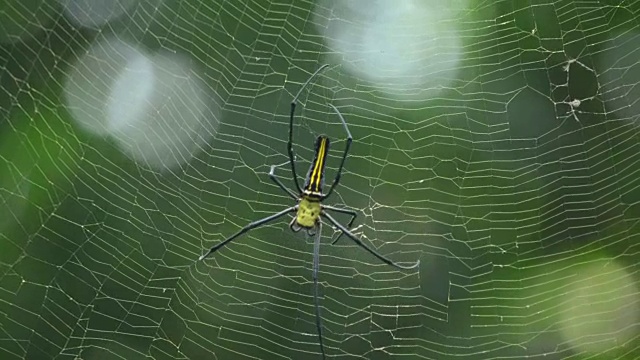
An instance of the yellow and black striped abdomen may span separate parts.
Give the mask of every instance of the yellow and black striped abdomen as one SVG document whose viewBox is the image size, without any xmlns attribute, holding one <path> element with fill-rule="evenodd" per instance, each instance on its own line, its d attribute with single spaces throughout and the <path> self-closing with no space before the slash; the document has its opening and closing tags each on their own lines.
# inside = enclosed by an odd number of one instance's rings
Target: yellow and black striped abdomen
<svg viewBox="0 0 640 360">
<path fill-rule="evenodd" d="M 316 141 L 315 148 L 315 156 L 307 174 L 303 191 L 307 194 L 314 195 L 320 195 L 322 192 L 322 187 L 324 180 L 324 173 L 325 165 L 330 143 L 329 138 L 323 135 L 319 135 Z"/>
</svg>

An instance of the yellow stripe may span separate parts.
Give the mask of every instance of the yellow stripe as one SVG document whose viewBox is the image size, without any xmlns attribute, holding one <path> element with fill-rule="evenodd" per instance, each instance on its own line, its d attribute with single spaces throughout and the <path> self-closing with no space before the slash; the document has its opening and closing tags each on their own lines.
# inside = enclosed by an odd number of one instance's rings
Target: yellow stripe
<svg viewBox="0 0 640 360">
<path fill-rule="evenodd" d="M 320 187 L 321 173 L 322 166 L 324 162 L 326 142 L 326 138 L 322 138 L 318 151 L 318 155 L 315 165 L 314 163 L 314 168 L 310 177 L 310 186 L 309 186 L 312 191 L 318 192 Z"/>
<path fill-rule="evenodd" d="M 318 148 L 318 152 L 316 162 L 315 162 L 313 171 L 311 175 L 310 181 L 311 181 L 310 187 L 311 191 L 318 191 L 318 182 L 317 175 L 319 171 L 323 156 L 323 149 L 325 140 L 323 139 L 322 138 Z"/>
<path fill-rule="evenodd" d="M 327 139 L 323 137 L 322 141 L 321 152 L 319 157 L 321 158 L 320 163 L 318 166 L 317 178 L 316 183 L 316 191 L 320 191 L 322 174 L 325 159 Z"/>
</svg>

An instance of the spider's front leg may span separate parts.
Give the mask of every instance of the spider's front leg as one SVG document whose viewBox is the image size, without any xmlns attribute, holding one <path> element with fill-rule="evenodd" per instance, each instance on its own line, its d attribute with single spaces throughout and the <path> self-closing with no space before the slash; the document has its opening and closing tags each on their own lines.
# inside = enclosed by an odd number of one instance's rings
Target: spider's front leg
<svg viewBox="0 0 640 360">
<path fill-rule="evenodd" d="M 351 218 L 346 227 L 347 229 L 351 229 L 351 227 L 353 223 L 357 216 L 357 212 L 353 210 L 349 209 L 337 208 L 332 206 L 326 205 L 322 205 L 323 209 L 324 209 L 344 214 L 351 215 Z M 335 245 L 340 238 L 341 238 L 344 233 L 345 232 L 340 232 L 338 236 L 333 240 L 331 244 Z M 334 230 L 340 230 L 336 227 L 334 227 Z"/>
<path fill-rule="evenodd" d="M 365 244 L 345 227 L 336 220 L 329 214 L 324 211 L 321 214 L 322 217 L 327 220 L 333 225 L 340 229 L 343 233 L 358 245 L 376 257 L 383 262 L 399 269 L 408 270 L 415 268 L 421 264 L 419 260 L 412 265 L 401 265 L 387 258 Z"/>
<path fill-rule="evenodd" d="M 320 243 L 322 224 L 319 220 L 317 224 L 317 231 L 314 243 L 314 250 L 313 261 L 312 274 L 314 285 L 314 298 L 316 317 L 316 324 L 322 356 L 323 359 L 325 359 L 325 353 L 324 349 L 322 332 L 323 332 L 322 322 L 320 310 L 319 297 L 319 286 L 318 282 L 319 266 L 319 259 Z"/>
<path fill-rule="evenodd" d="M 298 205 L 285 209 L 275 214 L 268 216 L 264 218 L 250 223 L 231 236 L 219 243 L 210 248 L 208 252 L 200 256 L 199 261 L 203 260 L 210 255 L 226 245 L 241 235 L 253 229 L 260 227 L 289 213 L 297 211 Z"/>
</svg>

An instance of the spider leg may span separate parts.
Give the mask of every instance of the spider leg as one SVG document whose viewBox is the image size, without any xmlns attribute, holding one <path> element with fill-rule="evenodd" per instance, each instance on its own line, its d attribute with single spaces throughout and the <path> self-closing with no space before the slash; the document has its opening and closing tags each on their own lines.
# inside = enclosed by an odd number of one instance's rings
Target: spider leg
<svg viewBox="0 0 640 360">
<path fill-rule="evenodd" d="M 273 181 L 284 191 L 291 197 L 295 200 L 299 199 L 298 198 L 298 197 L 293 191 L 289 189 L 276 177 L 275 172 L 275 168 L 279 165 L 272 165 L 269 174 L 270 179 Z"/>
<path fill-rule="evenodd" d="M 336 176 L 327 193 L 323 195 L 323 200 L 329 197 L 334 189 L 338 184 L 340 180 L 343 169 L 352 141 L 352 136 L 348 128 L 347 124 L 342 115 L 337 108 L 333 104 L 329 104 L 330 108 L 331 106 L 340 119 L 347 134 L 346 144 L 341 162 L 338 169 Z"/>
<path fill-rule="evenodd" d="M 277 213 L 256 221 L 250 223 L 231 236 L 219 243 L 210 248 L 208 252 L 200 256 L 198 260 L 202 260 L 226 245 L 233 240 L 239 236 L 253 229 L 261 226 L 269 222 L 277 219 L 289 213 L 293 212 L 297 210 L 297 205 L 292 207 L 288 208 Z"/>
<path fill-rule="evenodd" d="M 290 161 L 292 172 L 293 180 L 297 190 L 299 194 L 303 192 L 299 184 L 297 175 L 295 167 L 293 147 L 293 125 L 295 109 L 296 107 L 298 98 L 302 92 L 315 76 L 329 65 L 325 64 L 315 71 L 303 85 L 298 92 L 294 98 L 291 103 L 290 119 L 289 130 L 289 136 L 288 140 L 287 149 Z"/>
<path fill-rule="evenodd" d="M 357 216 L 357 212 L 353 210 L 349 209 L 338 208 L 326 205 L 321 206 L 327 210 L 334 211 L 340 213 L 351 215 L 351 218 L 346 227 L 350 229 L 352 225 Z M 344 233 L 342 232 L 332 241 L 332 245 L 336 244 L 337 242 Z"/>
<path fill-rule="evenodd" d="M 323 359 L 325 359 L 325 353 L 323 344 L 322 329 L 322 321 L 320 311 L 318 291 L 319 256 L 320 247 L 321 229 L 322 225 L 319 221 L 317 227 L 317 232 L 314 243 L 313 271 L 314 291 L 314 296 L 316 319 L 316 324 L 322 356 Z"/>
<path fill-rule="evenodd" d="M 336 221 L 332 216 L 328 214 L 324 211 L 321 211 L 321 216 L 326 219 L 339 229 L 357 244 L 382 261 L 387 264 L 395 267 L 400 269 L 409 270 L 415 268 L 419 265 L 420 261 L 418 260 L 415 264 L 408 266 L 398 264 L 380 254 L 376 251 L 365 244 L 352 233 L 343 225 Z"/>
</svg>

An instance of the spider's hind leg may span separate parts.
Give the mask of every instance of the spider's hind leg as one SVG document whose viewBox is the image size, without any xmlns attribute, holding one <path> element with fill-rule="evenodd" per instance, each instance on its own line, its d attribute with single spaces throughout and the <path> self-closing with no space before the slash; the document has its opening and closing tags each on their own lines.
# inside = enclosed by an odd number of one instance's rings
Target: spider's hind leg
<svg viewBox="0 0 640 360">
<path fill-rule="evenodd" d="M 344 118 L 338 109 L 334 105 L 330 104 L 328 105 L 335 111 L 339 118 L 347 135 L 347 137 L 342 159 L 337 172 L 334 180 L 326 194 L 322 197 L 325 199 L 329 197 L 333 191 L 335 187 L 339 184 L 341 177 L 344 165 L 350 149 L 351 144 L 353 139 L 346 122 Z"/>
<path fill-rule="evenodd" d="M 289 189 L 276 177 L 275 172 L 276 167 L 278 167 L 284 165 L 289 162 L 284 162 L 286 163 L 276 165 L 272 165 L 269 174 L 269 178 L 273 181 L 284 191 L 292 198 L 297 201 L 298 197 L 293 191 Z"/>
<path fill-rule="evenodd" d="M 295 111 L 297 104 L 298 98 L 307 86 L 315 77 L 319 73 L 327 67 L 328 67 L 328 64 L 324 64 L 314 72 L 302 86 L 291 102 L 290 116 L 289 133 L 287 147 L 288 156 L 289 156 L 292 174 L 294 185 L 300 194 L 302 190 L 299 183 L 295 166 L 295 157 L 293 149 L 293 126 Z"/>
</svg>

